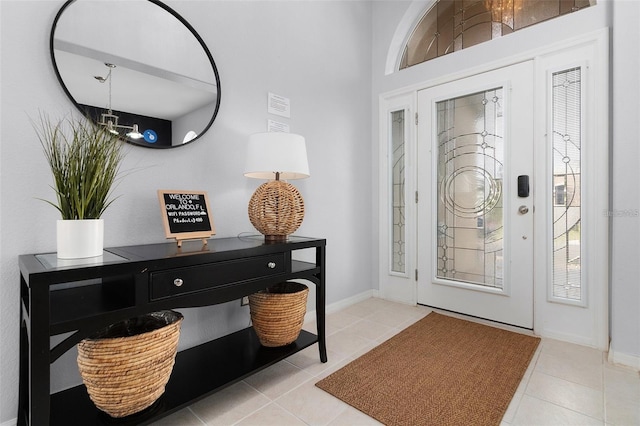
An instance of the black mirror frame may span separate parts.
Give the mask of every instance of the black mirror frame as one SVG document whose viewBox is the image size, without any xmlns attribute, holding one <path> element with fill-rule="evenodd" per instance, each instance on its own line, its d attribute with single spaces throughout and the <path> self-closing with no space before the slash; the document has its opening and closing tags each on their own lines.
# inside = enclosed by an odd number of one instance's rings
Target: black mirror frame
<svg viewBox="0 0 640 426">
<path fill-rule="evenodd" d="M 183 144 L 167 146 L 160 145 L 156 146 L 148 144 L 138 144 L 125 138 L 123 140 L 135 146 L 157 149 L 168 149 L 180 147 L 194 142 L 207 132 L 212 125 L 219 111 L 221 100 L 221 88 L 220 79 L 217 67 L 210 51 L 204 41 L 191 24 L 172 8 L 158 0 L 147 0 L 147 1 L 160 7 L 169 13 L 177 19 L 194 35 L 206 54 L 212 67 L 216 79 L 217 93 L 217 97 L 215 109 L 211 118 L 203 130 L 199 133 L 197 137 Z M 62 14 L 69 6 L 78 0 L 67 0 L 56 14 L 51 28 L 49 45 L 51 58 L 55 74 L 61 86 L 68 97 L 74 105 L 79 111 L 84 112 L 69 91 L 64 82 L 58 68 L 54 52 L 54 34 L 59 20 Z"/>
</svg>

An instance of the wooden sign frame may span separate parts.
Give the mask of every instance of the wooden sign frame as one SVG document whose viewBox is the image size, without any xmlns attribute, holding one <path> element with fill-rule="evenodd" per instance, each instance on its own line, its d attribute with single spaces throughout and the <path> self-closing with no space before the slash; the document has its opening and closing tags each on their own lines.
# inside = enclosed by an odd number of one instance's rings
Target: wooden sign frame
<svg viewBox="0 0 640 426">
<path fill-rule="evenodd" d="M 205 191 L 173 190 L 158 190 L 157 192 L 166 238 L 176 238 L 178 247 L 182 247 L 182 240 L 198 239 L 202 239 L 203 244 L 207 245 L 207 239 L 216 233 L 207 193 Z M 193 200 L 200 202 L 194 206 Z M 168 203 L 168 201 L 174 201 L 174 203 Z M 171 196 L 171 200 L 166 199 Z M 185 208 L 180 208 L 180 206 L 185 206 Z"/>
</svg>

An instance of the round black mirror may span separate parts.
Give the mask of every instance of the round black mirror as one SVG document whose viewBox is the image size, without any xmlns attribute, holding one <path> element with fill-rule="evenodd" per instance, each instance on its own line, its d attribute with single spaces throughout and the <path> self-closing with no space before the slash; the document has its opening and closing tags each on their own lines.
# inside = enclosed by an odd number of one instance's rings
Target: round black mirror
<svg viewBox="0 0 640 426">
<path fill-rule="evenodd" d="M 50 45 L 51 57 L 58 80 L 74 105 L 83 113 L 132 144 L 156 148 L 171 148 L 195 141 L 210 128 L 219 110 L 221 96 L 219 75 L 211 53 L 202 39 L 191 25 L 174 10 L 157 0 L 102 1 L 88 0 L 69 0 L 61 8 L 56 16 L 51 30 Z"/>
</svg>

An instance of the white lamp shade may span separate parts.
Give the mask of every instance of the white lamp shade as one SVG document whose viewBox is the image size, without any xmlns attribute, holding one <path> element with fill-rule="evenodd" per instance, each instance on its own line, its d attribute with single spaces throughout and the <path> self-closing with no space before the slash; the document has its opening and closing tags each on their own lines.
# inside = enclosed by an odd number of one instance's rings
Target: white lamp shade
<svg viewBox="0 0 640 426">
<path fill-rule="evenodd" d="M 279 132 L 270 132 L 250 135 L 244 175 L 251 178 L 268 179 L 275 179 L 277 172 L 282 180 L 302 179 L 310 176 L 304 137 L 296 134 Z"/>
</svg>

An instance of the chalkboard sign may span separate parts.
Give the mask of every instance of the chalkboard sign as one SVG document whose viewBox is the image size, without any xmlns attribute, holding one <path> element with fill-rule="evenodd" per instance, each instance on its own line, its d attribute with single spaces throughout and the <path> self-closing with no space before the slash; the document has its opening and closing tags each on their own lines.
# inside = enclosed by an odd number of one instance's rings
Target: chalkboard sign
<svg viewBox="0 0 640 426">
<path fill-rule="evenodd" d="M 215 234 L 215 230 L 212 218 L 210 212 L 210 208 L 206 192 L 198 191 L 190 191 L 158 190 L 158 195 L 165 232 L 167 238 L 175 238 L 178 242 L 180 248 L 182 240 L 193 239 L 202 239 L 206 245 L 206 239 Z"/>
</svg>

